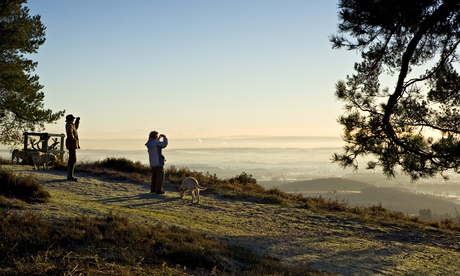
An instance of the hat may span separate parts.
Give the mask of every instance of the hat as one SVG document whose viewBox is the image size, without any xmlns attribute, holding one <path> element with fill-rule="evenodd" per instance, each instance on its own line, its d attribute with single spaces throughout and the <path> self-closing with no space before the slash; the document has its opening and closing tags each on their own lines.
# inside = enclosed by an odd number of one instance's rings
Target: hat
<svg viewBox="0 0 460 276">
<path fill-rule="evenodd" d="M 70 114 L 66 116 L 66 121 L 69 121 L 75 119 L 75 117 L 71 114 Z"/>
</svg>

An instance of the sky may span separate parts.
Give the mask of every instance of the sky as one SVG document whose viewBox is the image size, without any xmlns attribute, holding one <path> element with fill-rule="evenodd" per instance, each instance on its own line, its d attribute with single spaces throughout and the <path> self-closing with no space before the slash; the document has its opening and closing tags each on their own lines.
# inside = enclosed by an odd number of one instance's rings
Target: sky
<svg viewBox="0 0 460 276">
<path fill-rule="evenodd" d="M 342 105 L 334 96 L 336 82 L 353 73 L 353 66 L 360 56 L 355 52 L 333 49 L 328 37 L 337 32 L 338 19 L 337 1 L 329 0 L 154 0 L 123 1 L 119 0 L 87 0 L 73 1 L 51 0 L 29 0 L 27 4 L 31 15 L 39 14 L 46 29 L 46 41 L 31 58 L 39 63 L 36 72 L 40 79 L 45 96 L 44 107 L 56 112 L 61 110 L 80 118 L 79 139 L 134 139 L 147 137 L 150 131 L 155 130 L 175 138 L 193 138 L 239 136 L 341 136 L 341 127 L 337 122 L 338 116 L 343 112 Z M 45 131 L 52 133 L 64 133 L 65 117 L 54 124 L 47 125 Z"/>
</svg>

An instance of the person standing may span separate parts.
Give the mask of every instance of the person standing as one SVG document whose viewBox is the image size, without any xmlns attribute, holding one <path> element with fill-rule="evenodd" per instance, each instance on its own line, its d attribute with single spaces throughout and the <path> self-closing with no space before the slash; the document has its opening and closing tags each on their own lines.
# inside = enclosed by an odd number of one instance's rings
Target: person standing
<svg viewBox="0 0 460 276">
<path fill-rule="evenodd" d="M 76 153 L 76 149 L 80 149 L 77 129 L 78 129 L 80 121 L 80 117 L 75 118 L 72 114 L 66 115 L 66 125 L 65 125 L 67 137 L 65 143 L 66 143 L 66 147 L 69 151 L 69 155 L 67 169 L 67 180 L 72 181 L 78 181 L 73 175 L 75 166 L 77 160 Z M 75 119 L 75 124 L 74 122 Z"/>
<path fill-rule="evenodd" d="M 167 137 L 163 134 L 159 135 L 157 131 L 153 131 L 149 133 L 149 138 L 145 146 L 147 147 L 149 156 L 149 161 L 152 172 L 151 183 L 151 193 L 164 194 L 163 188 L 164 176 L 164 167 L 165 159 L 162 153 L 162 149 L 168 145 L 168 141 Z"/>
</svg>

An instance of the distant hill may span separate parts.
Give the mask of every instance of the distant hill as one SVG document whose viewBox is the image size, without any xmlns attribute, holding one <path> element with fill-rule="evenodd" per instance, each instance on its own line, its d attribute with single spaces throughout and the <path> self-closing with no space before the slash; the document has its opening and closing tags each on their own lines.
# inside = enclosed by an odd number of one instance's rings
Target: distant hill
<svg viewBox="0 0 460 276">
<path fill-rule="evenodd" d="M 323 179 L 306 180 L 302 181 L 298 181 L 285 184 L 279 186 L 280 189 L 287 192 L 292 192 L 303 193 L 306 191 L 330 191 L 334 190 L 341 191 L 345 190 L 350 191 L 360 191 L 366 188 L 376 187 L 372 185 L 364 182 L 352 180 L 341 178 L 321 178 Z"/>
<path fill-rule="evenodd" d="M 417 194 L 408 189 L 396 187 L 378 187 L 374 185 L 359 181 L 341 178 L 326 178 L 320 179 L 291 182 L 278 186 L 282 191 L 301 194 L 305 196 L 320 196 L 347 202 L 349 206 L 363 206 L 367 207 L 380 204 L 387 209 L 399 211 L 410 214 L 418 214 L 421 209 L 430 209 L 433 215 L 436 214 L 440 216 L 447 214 L 453 217 L 457 216 L 456 208 L 460 213 L 460 206 L 450 200 L 429 195 Z"/>
<path fill-rule="evenodd" d="M 350 206 L 369 206 L 381 204 L 385 208 L 400 211 L 411 214 L 418 214 L 421 209 L 430 209 L 433 214 L 442 215 L 448 214 L 455 217 L 456 216 L 456 212 L 455 208 L 460 211 L 460 206 L 457 204 L 447 199 L 430 195 L 418 194 L 406 189 L 394 187 L 373 187 L 364 189 L 358 194 L 345 194 L 340 197 L 347 200 Z"/>
</svg>

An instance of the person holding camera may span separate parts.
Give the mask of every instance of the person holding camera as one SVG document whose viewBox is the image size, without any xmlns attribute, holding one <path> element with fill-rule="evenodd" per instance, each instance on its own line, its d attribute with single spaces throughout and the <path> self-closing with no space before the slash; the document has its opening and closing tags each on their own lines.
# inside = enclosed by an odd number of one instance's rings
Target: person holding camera
<svg viewBox="0 0 460 276">
<path fill-rule="evenodd" d="M 145 145 L 147 147 L 149 156 L 149 161 L 152 172 L 151 183 L 151 193 L 164 194 L 163 188 L 164 176 L 164 167 L 165 159 L 162 153 L 162 149 L 168 145 L 168 139 L 164 134 L 160 134 L 156 131 L 152 131 L 149 135 L 149 139 Z"/>
<path fill-rule="evenodd" d="M 78 134 L 77 130 L 79 126 L 80 122 L 80 117 L 75 118 L 72 114 L 66 115 L 66 123 L 65 127 L 67 136 L 65 141 L 66 147 L 69 151 L 69 155 L 67 169 L 67 180 L 72 181 L 78 181 L 73 175 L 75 166 L 77 160 L 76 155 L 76 149 L 80 149 Z M 74 122 L 75 119 L 75 124 Z"/>
</svg>

